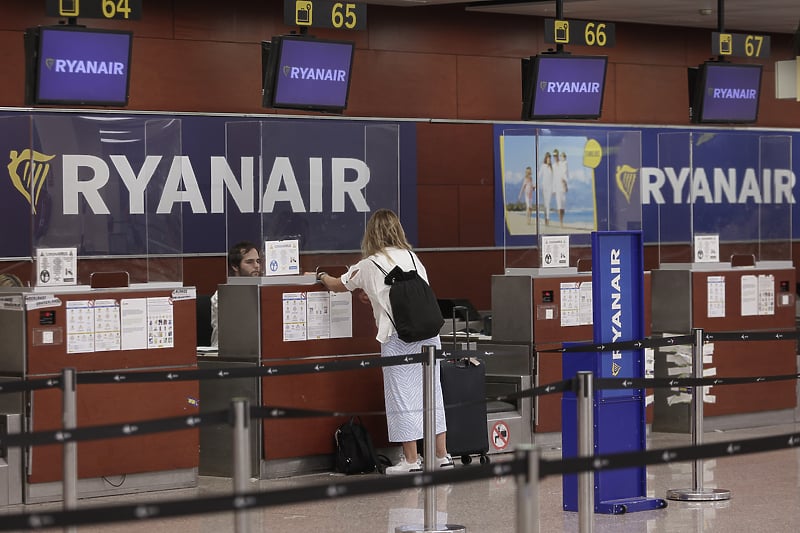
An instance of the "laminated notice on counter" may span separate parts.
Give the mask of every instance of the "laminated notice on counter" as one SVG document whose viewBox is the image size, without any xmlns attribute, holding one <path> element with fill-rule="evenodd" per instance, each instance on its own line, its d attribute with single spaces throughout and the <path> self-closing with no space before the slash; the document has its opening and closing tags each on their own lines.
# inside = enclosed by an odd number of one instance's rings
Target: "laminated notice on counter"
<svg viewBox="0 0 800 533">
<path fill-rule="evenodd" d="M 307 339 L 325 339 L 330 338 L 330 311 L 331 299 L 328 291 L 315 291 L 307 293 Z"/>
<path fill-rule="evenodd" d="M 36 285 L 40 287 L 77 285 L 77 248 L 40 248 L 36 250 L 37 270 L 37 276 Z"/>
<path fill-rule="evenodd" d="M 775 315 L 775 280 L 773 275 L 769 274 L 770 275 L 758 275 L 758 315 Z"/>
<path fill-rule="evenodd" d="M 352 331 L 353 326 L 352 309 L 352 293 L 348 291 L 344 292 L 330 292 L 330 338 L 349 338 L 353 336 Z"/>
<path fill-rule="evenodd" d="M 709 276 L 707 279 L 707 318 L 721 317 L 725 317 L 725 276 Z"/>
<path fill-rule="evenodd" d="M 121 337 L 121 346 L 122 350 L 148 349 L 147 310 L 147 302 L 146 298 L 128 298 L 121 300 L 120 305 Z"/>
<path fill-rule="evenodd" d="M 303 341 L 307 339 L 307 334 L 306 323 L 307 317 L 307 305 L 306 293 L 284 293 L 282 297 L 283 307 L 283 342 L 296 341 Z"/>
<path fill-rule="evenodd" d="M 592 296 L 592 283 L 589 281 L 585 282 L 560 282 L 560 323 L 562 327 L 567 326 L 591 325 L 593 321 Z"/>
<path fill-rule="evenodd" d="M 147 320 L 148 328 L 147 332 L 148 336 L 147 345 L 147 349 L 158 348 L 170 348 L 174 347 L 174 318 L 172 300 L 168 297 L 150 297 L 146 299 L 147 301 Z"/>
<path fill-rule="evenodd" d="M 21 295 L 12 295 L 0 297 L 0 310 L 6 310 L 21 311 L 24 309 L 23 304 L 23 300 Z"/>
<path fill-rule="evenodd" d="M 270 241 L 265 241 L 265 253 L 263 270 L 262 275 L 266 276 L 285 275 L 295 275 L 299 274 L 299 240 L 294 239 L 292 240 Z"/>
<path fill-rule="evenodd" d="M 337 338 L 352 338 L 352 295 L 349 291 L 343 292 L 314 291 L 306 293 L 306 321 L 306 340 Z"/>
<path fill-rule="evenodd" d="M 743 275 L 741 278 L 741 293 L 740 297 L 741 303 L 741 316 L 754 316 L 758 315 L 758 278 L 754 275 Z"/>
<path fill-rule="evenodd" d="M 694 235 L 694 262 L 698 263 L 703 262 L 719 262 L 720 258 L 719 251 L 719 234 L 709 234 L 707 235 Z"/>
<path fill-rule="evenodd" d="M 94 349 L 96 352 L 105 351 L 120 351 L 121 345 L 120 307 L 118 301 L 114 299 L 102 299 L 94 301 Z"/>
<path fill-rule="evenodd" d="M 25 294 L 24 296 L 25 310 L 32 310 L 55 307 L 59 307 L 62 305 L 62 301 L 57 297 L 51 294 Z"/>
<path fill-rule="evenodd" d="M 541 251 L 540 255 L 542 268 L 563 268 L 569 266 L 569 235 L 564 235 L 560 236 L 541 236 Z"/>
<path fill-rule="evenodd" d="M 66 302 L 67 342 L 67 354 L 80 353 L 87 353 L 94 352 L 94 343 L 95 321 L 93 300 L 75 300 Z"/>
<path fill-rule="evenodd" d="M 196 287 L 184 287 L 182 288 L 178 288 L 173 291 L 171 296 L 173 301 L 192 300 L 196 299 Z"/>
</svg>

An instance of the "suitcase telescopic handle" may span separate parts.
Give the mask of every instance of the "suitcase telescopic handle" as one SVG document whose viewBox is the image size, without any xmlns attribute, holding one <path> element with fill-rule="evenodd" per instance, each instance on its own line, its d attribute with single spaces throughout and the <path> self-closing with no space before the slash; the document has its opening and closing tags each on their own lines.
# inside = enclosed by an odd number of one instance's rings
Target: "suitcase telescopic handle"
<svg viewBox="0 0 800 533">
<path fill-rule="evenodd" d="M 466 346 L 469 350 L 470 342 L 469 319 L 469 311 L 467 307 L 459 305 L 453 307 L 452 317 L 453 323 L 453 347 L 455 352 L 457 340 L 456 321 L 457 310 L 464 310 L 465 321 L 466 327 L 465 326 L 466 336 Z"/>
</svg>

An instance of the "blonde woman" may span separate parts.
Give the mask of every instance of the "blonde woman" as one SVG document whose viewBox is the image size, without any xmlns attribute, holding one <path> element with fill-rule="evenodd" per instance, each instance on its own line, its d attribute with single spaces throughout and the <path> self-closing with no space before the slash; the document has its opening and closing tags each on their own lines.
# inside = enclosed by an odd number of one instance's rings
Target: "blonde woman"
<svg viewBox="0 0 800 533">
<path fill-rule="evenodd" d="M 390 286 L 385 284 L 385 275 L 378 266 L 389 272 L 398 264 L 404 271 L 417 270 L 419 276 L 428 281 L 425 267 L 413 251 L 407 240 L 398 216 L 391 210 L 381 209 L 374 212 L 368 221 L 362 241 L 362 259 L 340 277 L 331 276 L 324 272 L 318 272 L 317 278 L 328 290 L 340 292 L 362 289 L 371 303 L 378 331 L 376 339 L 381 343 L 381 356 L 391 356 L 421 353 L 423 346 L 434 345 L 441 348 L 439 336 L 416 342 L 406 343 L 399 338 L 392 322 L 389 294 Z M 423 377 L 421 364 L 383 367 L 384 391 L 389 442 L 401 442 L 403 451 L 399 463 L 387 468 L 386 473 L 390 475 L 422 472 L 422 459 L 417 453 L 416 441 L 423 437 Z M 446 424 L 439 373 L 439 365 L 437 361 L 435 382 L 436 426 L 436 469 L 453 467 L 454 463 L 446 448 Z"/>
</svg>

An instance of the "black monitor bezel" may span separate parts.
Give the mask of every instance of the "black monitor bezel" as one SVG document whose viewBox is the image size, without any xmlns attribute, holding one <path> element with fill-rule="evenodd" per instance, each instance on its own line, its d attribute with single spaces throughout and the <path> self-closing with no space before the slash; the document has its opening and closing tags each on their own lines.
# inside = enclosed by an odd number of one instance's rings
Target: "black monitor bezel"
<svg viewBox="0 0 800 533">
<path fill-rule="evenodd" d="M 355 53 L 355 45 L 354 41 L 327 39 L 319 39 L 315 37 L 306 35 L 284 35 L 273 37 L 268 46 L 262 41 L 262 65 L 264 65 L 264 78 L 262 86 L 262 106 L 266 108 L 279 109 L 292 109 L 306 111 L 316 111 L 340 114 L 348 108 L 350 87 L 352 80 L 352 72 Z M 279 76 L 278 72 L 283 51 L 283 43 L 290 40 L 311 42 L 349 45 L 351 49 L 348 71 L 347 87 L 343 105 L 337 106 L 310 104 L 299 104 L 280 102 L 276 102 L 275 95 Z M 263 59 L 264 55 L 268 55 L 265 62 Z"/>
<path fill-rule="evenodd" d="M 574 55 L 567 53 L 548 53 L 544 54 L 539 54 L 530 58 L 532 65 L 528 67 L 530 76 L 527 82 L 523 79 L 523 89 L 528 94 L 523 96 L 523 120 L 571 119 L 599 119 L 602 115 L 605 91 L 605 82 L 607 77 L 608 65 L 608 56 L 602 55 Z M 602 84 L 602 90 L 598 110 L 596 114 L 534 114 L 536 102 L 535 98 L 537 82 L 541 60 L 552 58 L 564 59 L 568 60 L 579 59 L 602 60 L 604 65 Z M 523 64 L 523 72 L 526 68 L 524 62 Z"/>
</svg>

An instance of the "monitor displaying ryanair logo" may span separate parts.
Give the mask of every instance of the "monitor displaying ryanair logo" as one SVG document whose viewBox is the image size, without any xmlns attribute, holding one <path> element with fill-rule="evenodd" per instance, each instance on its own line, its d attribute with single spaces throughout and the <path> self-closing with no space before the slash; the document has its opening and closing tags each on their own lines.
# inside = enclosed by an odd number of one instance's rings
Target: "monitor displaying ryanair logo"
<svg viewBox="0 0 800 533">
<path fill-rule="evenodd" d="M 10 179 L 13 185 L 29 203 L 35 214 L 40 192 L 50 171 L 50 161 L 56 156 L 44 154 L 30 149 L 25 149 L 21 151 L 13 150 L 9 151 L 9 162 L 7 166 Z"/>
<path fill-rule="evenodd" d="M 617 166 L 616 171 L 616 183 L 618 188 L 625 197 L 627 202 L 630 204 L 631 196 L 636 187 L 639 170 L 626 164 L 624 165 Z"/>
</svg>

